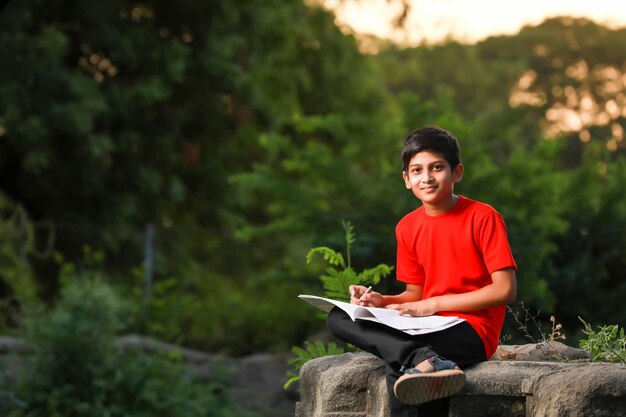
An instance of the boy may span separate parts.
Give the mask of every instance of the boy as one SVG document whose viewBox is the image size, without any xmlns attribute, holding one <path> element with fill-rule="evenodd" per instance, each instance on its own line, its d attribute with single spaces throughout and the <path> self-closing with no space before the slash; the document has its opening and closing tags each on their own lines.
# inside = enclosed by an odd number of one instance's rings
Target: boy
<svg viewBox="0 0 626 417">
<path fill-rule="evenodd" d="M 349 289 L 352 303 L 394 309 L 405 315 L 423 316 L 436 314 L 458 316 L 466 321 L 441 331 L 422 335 L 412 336 L 377 323 L 365 321 L 353 321 L 340 309 L 334 308 L 328 315 L 329 330 L 334 336 L 373 354 L 384 360 L 392 416 L 448 416 L 448 398 L 462 389 L 466 375 L 459 369 L 489 359 L 496 350 L 505 315 L 505 305 L 514 302 L 516 295 L 515 261 L 510 250 L 504 222 L 500 214 L 490 206 L 453 193 L 454 185 L 461 181 L 464 171 L 456 138 L 445 130 L 435 127 L 423 127 L 408 135 L 402 150 L 403 177 L 406 187 L 422 202 L 421 206 L 401 219 L 396 228 L 397 248 L 396 279 L 406 284 L 405 292 L 395 295 L 384 295 L 353 284 Z"/>
</svg>

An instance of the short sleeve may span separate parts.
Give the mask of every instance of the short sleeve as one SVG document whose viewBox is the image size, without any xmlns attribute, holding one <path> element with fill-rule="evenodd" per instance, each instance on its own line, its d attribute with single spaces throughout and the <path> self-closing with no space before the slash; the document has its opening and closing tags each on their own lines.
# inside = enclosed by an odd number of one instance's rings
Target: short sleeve
<svg viewBox="0 0 626 417">
<path fill-rule="evenodd" d="M 476 240 L 483 255 L 484 261 L 488 271 L 490 274 L 496 271 L 507 268 L 518 268 L 511 251 L 507 235 L 506 226 L 502 217 L 499 213 L 494 211 L 482 219 L 476 232 Z"/>
<path fill-rule="evenodd" d="M 405 225 L 401 221 L 396 228 L 397 251 L 396 268 L 396 280 L 409 284 L 423 285 L 425 280 L 425 272 L 419 261 L 415 252 L 415 246 L 413 240 L 408 235 Z"/>
</svg>

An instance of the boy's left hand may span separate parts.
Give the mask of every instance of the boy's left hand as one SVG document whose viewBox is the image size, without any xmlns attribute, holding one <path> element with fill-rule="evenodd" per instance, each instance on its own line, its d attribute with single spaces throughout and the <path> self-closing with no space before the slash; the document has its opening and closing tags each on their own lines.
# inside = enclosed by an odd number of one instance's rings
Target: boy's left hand
<svg viewBox="0 0 626 417">
<path fill-rule="evenodd" d="M 434 299 L 419 300 L 421 301 L 410 302 L 399 304 L 389 304 L 385 308 L 398 310 L 400 314 L 412 316 L 425 316 L 434 315 L 438 310 Z"/>
</svg>

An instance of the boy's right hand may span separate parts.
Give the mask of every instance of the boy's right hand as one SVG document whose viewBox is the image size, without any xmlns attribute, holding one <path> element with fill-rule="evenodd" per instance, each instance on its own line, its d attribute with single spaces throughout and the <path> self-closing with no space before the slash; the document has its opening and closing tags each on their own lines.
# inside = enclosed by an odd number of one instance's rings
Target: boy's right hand
<svg viewBox="0 0 626 417">
<path fill-rule="evenodd" d="M 384 305 L 383 297 L 381 294 L 374 291 L 369 291 L 367 294 L 363 295 L 366 291 L 367 287 L 359 285 L 349 285 L 350 299 L 350 303 L 364 306 L 377 307 L 383 307 Z"/>
</svg>

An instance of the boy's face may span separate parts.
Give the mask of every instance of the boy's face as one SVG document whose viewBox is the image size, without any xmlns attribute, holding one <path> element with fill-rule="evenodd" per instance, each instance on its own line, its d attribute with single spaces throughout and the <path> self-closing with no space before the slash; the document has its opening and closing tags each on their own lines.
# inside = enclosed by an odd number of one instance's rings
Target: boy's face
<svg viewBox="0 0 626 417">
<path fill-rule="evenodd" d="M 454 184 L 458 183 L 462 178 L 464 166 L 460 164 L 453 170 L 450 165 L 442 155 L 438 153 L 429 151 L 423 151 L 414 155 L 411 159 L 408 165 L 408 171 L 403 171 L 403 176 L 407 189 L 410 189 L 418 199 L 422 201 L 428 213 L 437 214 L 445 212 L 454 206 L 455 202 L 453 194 L 453 190 Z"/>
</svg>

